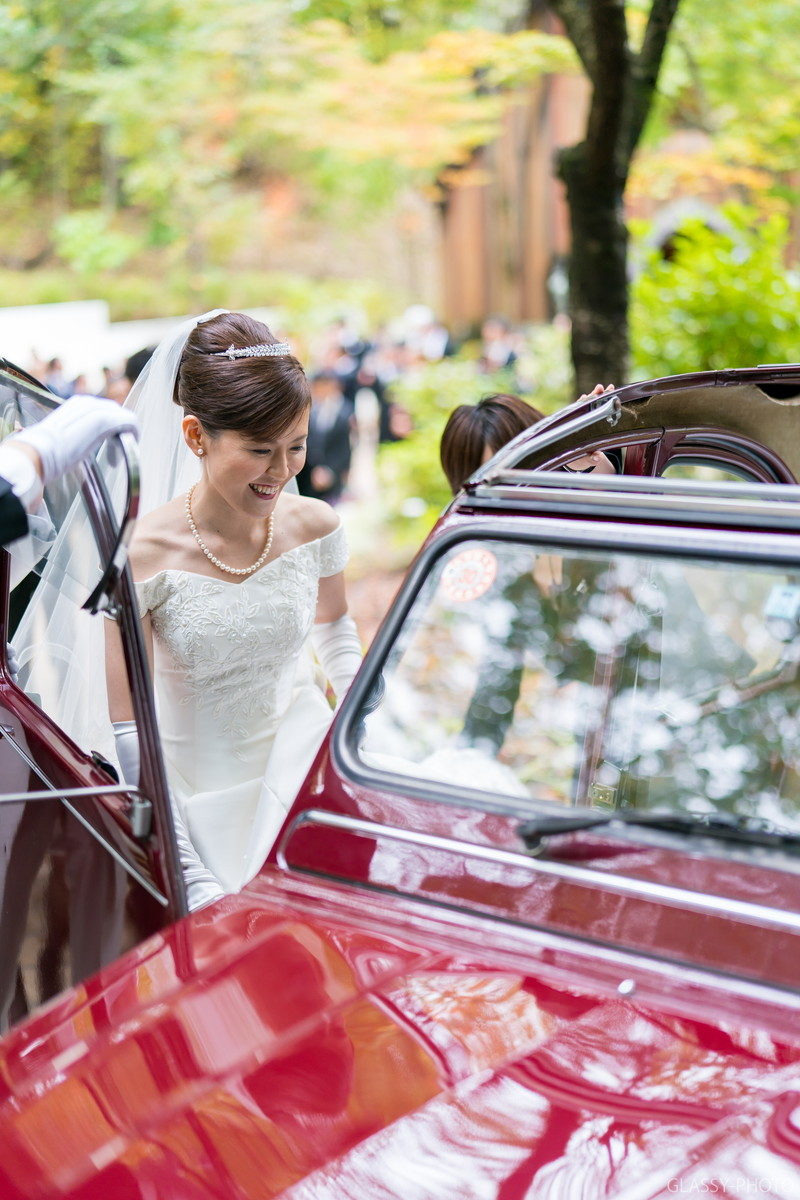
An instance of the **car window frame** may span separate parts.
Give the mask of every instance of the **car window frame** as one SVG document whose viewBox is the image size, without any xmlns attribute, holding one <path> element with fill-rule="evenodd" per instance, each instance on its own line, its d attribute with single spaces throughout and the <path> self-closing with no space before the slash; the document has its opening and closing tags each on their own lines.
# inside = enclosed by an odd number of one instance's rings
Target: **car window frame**
<svg viewBox="0 0 800 1200">
<path fill-rule="evenodd" d="M 126 548 L 131 523 L 138 510 L 138 458 L 128 438 L 121 446 L 128 474 L 128 492 L 125 517 L 119 525 L 101 472 L 95 461 L 83 460 L 80 492 L 102 564 L 92 597 L 102 608 L 106 606 L 99 585 L 108 587 L 108 599 L 120 627 L 133 711 L 140 746 L 141 770 L 138 788 L 116 788 L 111 775 L 109 789 L 91 788 L 92 796 L 102 808 L 104 815 L 114 823 L 124 822 L 126 838 L 148 849 L 155 885 L 163 884 L 163 893 L 158 894 L 140 874 L 137 864 L 114 847 L 92 823 L 80 817 L 67 799 L 61 801 L 115 860 L 165 908 L 165 925 L 187 914 L 188 906 L 159 734 L 153 689 L 131 571 L 127 561 Z M 13 392 L 31 400 L 47 410 L 55 410 L 62 400 L 4 359 L 0 361 L 0 381 Z M 46 712 L 28 699 L 44 729 L 64 740 L 82 758 L 105 770 L 99 761 L 71 740 Z M 146 837 L 137 836 L 132 819 L 142 798 L 151 805 L 153 821 Z M 2 635 L 8 627 L 9 553 L 2 549 Z M 41 771 L 35 771 L 57 801 L 61 793 Z M 5 637 L 0 636 L 3 670 L 7 673 Z M 124 811 L 119 801 L 119 795 L 129 795 L 128 811 Z M 92 619 L 104 620 L 99 610 Z M 116 798 L 110 805 L 103 797 Z"/>
<path fill-rule="evenodd" d="M 531 513 L 515 518 L 498 518 L 491 523 L 467 518 L 433 536 L 421 550 L 383 626 L 379 630 L 344 701 L 332 733 L 330 748 L 333 766 L 348 783 L 360 789 L 377 790 L 388 795 L 475 809 L 525 821 L 538 813 L 552 816 L 553 804 L 524 799 L 506 795 L 499 798 L 490 793 L 408 775 L 394 774 L 363 763 L 356 744 L 363 707 L 379 685 L 384 666 L 418 595 L 436 562 L 460 543 L 503 541 L 543 549 L 545 553 L 568 549 L 658 557 L 702 562 L 709 560 L 800 570 L 800 534 L 703 527 L 702 512 L 695 523 L 672 526 L 639 524 L 629 526 L 622 523 L 588 518 L 585 513 L 566 518 L 542 518 Z"/>
</svg>

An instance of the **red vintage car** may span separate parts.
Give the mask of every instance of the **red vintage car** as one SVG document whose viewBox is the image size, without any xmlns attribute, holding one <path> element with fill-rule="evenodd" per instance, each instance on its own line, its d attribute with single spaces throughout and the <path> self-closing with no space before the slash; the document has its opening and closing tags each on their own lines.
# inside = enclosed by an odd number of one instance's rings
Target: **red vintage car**
<svg viewBox="0 0 800 1200">
<path fill-rule="evenodd" d="M 140 792 L 117 786 L 99 746 L 77 744 L 34 686 L 59 664 L 23 663 L 16 683 L 5 667 L 0 678 L 3 784 L 2 1018 L 7 1031 L 0 1044 L 0 1196 L 105 1199 L 463 1200 L 648 1200 L 675 1195 L 800 1197 L 800 745 L 797 723 L 800 658 L 800 366 L 717 372 L 634 385 L 565 409 L 514 441 L 465 485 L 416 557 L 263 868 L 245 889 L 187 917 L 145 659 L 121 547 L 136 509 L 135 464 L 129 447 L 123 500 L 93 465 L 46 501 L 54 526 L 80 496 L 95 531 L 84 578 L 65 580 L 79 606 L 118 608 L 143 751 Z M 8 633 L 46 618 L 47 542 L 30 551 L 26 578 L 2 581 L 11 598 Z M 50 400 L 9 368 L 0 375 L 4 421 L 35 419 Z M 617 450 L 620 474 L 568 476 L 554 469 L 587 449 Z"/>
</svg>

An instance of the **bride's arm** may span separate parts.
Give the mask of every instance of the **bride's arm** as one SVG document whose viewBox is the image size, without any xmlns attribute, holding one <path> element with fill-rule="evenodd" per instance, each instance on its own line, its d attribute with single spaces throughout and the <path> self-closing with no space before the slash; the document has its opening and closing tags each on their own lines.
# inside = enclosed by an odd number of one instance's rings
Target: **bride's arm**
<svg viewBox="0 0 800 1200">
<path fill-rule="evenodd" d="M 130 721 L 134 718 L 121 637 L 117 624 L 114 620 L 107 618 L 104 622 L 105 632 L 105 654 L 109 715 L 112 722 Z M 150 613 L 145 613 L 141 620 L 141 624 L 151 675 L 153 670 L 153 637 Z"/>
<path fill-rule="evenodd" d="M 311 643 L 325 673 L 333 688 L 338 704 L 343 698 L 361 663 L 362 649 L 354 621 L 348 613 L 343 572 L 320 579 L 315 623 L 311 633 Z"/>
<path fill-rule="evenodd" d="M 320 578 L 318 588 L 318 594 L 315 619 L 315 623 L 326 623 L 334 621 L 347 614 L 348 610 L 344 576 L 343 571 L 327 577 Z"/>
</svg>

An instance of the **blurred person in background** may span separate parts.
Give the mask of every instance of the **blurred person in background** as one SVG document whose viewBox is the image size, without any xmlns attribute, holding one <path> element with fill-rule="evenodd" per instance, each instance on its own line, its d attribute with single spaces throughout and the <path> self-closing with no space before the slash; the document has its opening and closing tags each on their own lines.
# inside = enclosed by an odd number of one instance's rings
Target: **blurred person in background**
<svg viewBox="0 0 800 1200">
<path fill-rule="evenodd" d="M 352 459 L 353 411 L 344 394 L 339 377 L 333 369 L 317 371 L 310 379 L 312 402 L 310 416 L 305 465 L 296 477 L 300 494 L 336 504 L 346 487 Z"/>
<path fill-rule="evenodd" d="M 454 353 L 455 347 L 448 329 L 427 305 L 415 304 L 406 309 L 402 318 L 402 324 L 404 331 L 404 342 L 416 362 L 438 362 Z"/>
<path fill-rule="evenodd" d="M 69 397 L 77 394 L 82 395 L 88 394 L 90 390 L 86 374 L 80 372 L 67 386 L 67 393 Z"/>
<path fill-rule="evenodd" d="M 341 391 L 350 408 L 351 416 L 355 408 L 355 399 L 359 384 L 357 377 L 364 357 L 371 348 L 371 343 L 359 334 L 353 325 L 343 317 L 338 317 L 326 330 L 321 349 L 316 357 L 321 371 L 332 371 L 338 379 Z"/>
<path fill-rule="evenodd" d="M 491 373 L 499 370 L 512 369 L 517 361 L 518 340 L 511 330 L 507 321 L 503 317 L 493 316 L 484 321 L 481 330 L 482 340 L 479 367 L 482 373 Z"/>
<path fill-rule="evenodd" d="M 57 395 L 63 398 L 68 398 L 71 393 L 69 384 L 64 376 L 63 365 L 59 357 L 54 357 L 47 362 L 43 377 L 43 381 L 46 387 Z"/>
<path fill-rule="evenodd" d="M 126 400 L 132 386 L 151 357 L 155 348 L 151 346 L 140 349 L 127 358 L 122 375 L 116 378 L 107 378 L 105 395 L 121 404 Z M 104 368 L 104 373 L 109 372 L 109 368 Z"/>
</svg>

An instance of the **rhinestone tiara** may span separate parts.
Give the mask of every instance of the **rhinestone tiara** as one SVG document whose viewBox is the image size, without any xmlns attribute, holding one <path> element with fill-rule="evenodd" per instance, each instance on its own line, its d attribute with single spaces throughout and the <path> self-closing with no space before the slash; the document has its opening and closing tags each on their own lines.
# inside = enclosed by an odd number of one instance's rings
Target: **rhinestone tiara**
<svg viewBox="0 0 800 1200">
<path fill-rule="evenodd" d="M 220 357 L 225 357 L 231 360 L 236 358 L 253 357 L 269 357 L 290 354 L 291 350 L 288 342 L 279 342 L 270 344 L 257 344 L 237 349 L 233 344 L 224 352 L 214 352 L 209 356 Z"/>
</svg>

